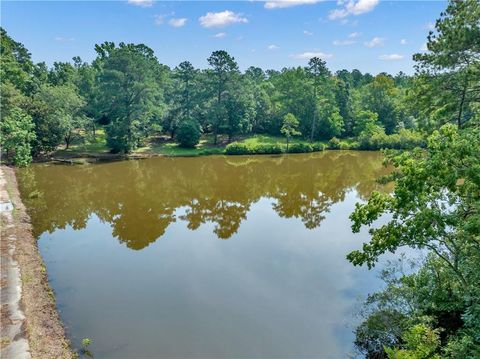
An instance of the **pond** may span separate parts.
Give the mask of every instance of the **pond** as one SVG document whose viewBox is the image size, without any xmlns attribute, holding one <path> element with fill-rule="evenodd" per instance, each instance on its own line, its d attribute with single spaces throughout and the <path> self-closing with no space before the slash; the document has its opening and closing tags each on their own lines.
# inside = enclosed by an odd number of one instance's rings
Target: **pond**
<svg viewBox="0 0 480 359">
<path fill-rule="evenodd" d="M 388 171 L 382 165 L 383 154 L 376 152 L 330 151 L 322 153 L 281 156 L 170 158 L 158 158 L 77 166 L 37 164 L 17 172 L 23 200 L 28 209 L 61 317 L 74 346 L 78 348 L 83 337 L 92 339 L 91 352 L 98 358 L 340 358 L 351 356 L 358 299 L 380 286 L 375 272 L 353 266 L 344 258 L 349 251 L 359 248 L 368 237 L 366 233 L 352 234 L 348 217 L 357 202 L 365 200 L 373 190 L 385 190 L 374 180 Z"/>
</svg>

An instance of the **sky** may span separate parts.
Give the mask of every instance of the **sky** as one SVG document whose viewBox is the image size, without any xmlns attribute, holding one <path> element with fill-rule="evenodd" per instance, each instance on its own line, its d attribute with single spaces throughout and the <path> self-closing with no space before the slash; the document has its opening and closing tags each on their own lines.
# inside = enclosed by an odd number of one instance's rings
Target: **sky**
<svg viewBox="0 0 480 359">
<path fill-rule="evenodd" d="M 152 48 L 161 63 L 174 67 L 186 59 L 198 68 L 207 68 L 207 57 L 215 50 L 226 50 L 234 57 L 242 70 L 252 66 L 279 70 L 284 67 L 305 66 L 310 57 L 317 56 L 324 59 L 332 71 L 355 68 L 373 74 L 384 72 L 395 74 L 402 71 L 408 74 L 413 74 L 412 54 L 425 50 L 426 37 L 440 14 L 446 7 L 446 1 L 405 1 L 353 0 L 326 1 L 310 0 L 256 1 L 188 1 L 114 0 L 104 1 L 1 1 L 1 25 L 15 40 L 24 44 L 31 53 L 35 62 L 45 61 L 50 67 L 55 61 L 69 61 L 76 55 L 89 62 L 95 58 L 94 45 L 106 41 L 133 43 L 142 43 Z"/>
</svg>

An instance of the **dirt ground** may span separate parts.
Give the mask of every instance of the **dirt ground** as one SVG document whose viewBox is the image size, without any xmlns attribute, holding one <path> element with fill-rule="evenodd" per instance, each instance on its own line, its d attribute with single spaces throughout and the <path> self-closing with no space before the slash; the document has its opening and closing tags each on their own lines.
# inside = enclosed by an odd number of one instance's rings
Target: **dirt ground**
<svg viewBox="0 0 480 359">
<path fill-rule="evenodd" d="M 14 169 L 4 166 L 0 166 L 0 191 L 1 241 L 1 320 L 2 324 L 1 337 L 1 357 L 6 359 L 13 358 L 39 358 L 43 359 L 58 358 L 75 358 L 76 356 L 72 351 L 63 326 L 56 309 L 54 294 L 49 285 L 46 270 L 31 230 L 30 219 L 21 200 L 17 186 Z"/>
</svg>

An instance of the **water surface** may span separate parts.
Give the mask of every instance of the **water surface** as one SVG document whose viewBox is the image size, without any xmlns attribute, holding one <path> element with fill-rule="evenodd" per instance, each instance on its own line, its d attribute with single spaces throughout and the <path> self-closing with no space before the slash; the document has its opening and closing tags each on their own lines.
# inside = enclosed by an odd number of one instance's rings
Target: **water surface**
<svg viewBox="0 0 480 359">
<path fill-rule="evenodd" d="M 385 173 L 380 152 L 331 151 L 323 153 L 281 156 L 173 158 L 157 158 L 80 166 L 38 164 L 19 171 L 20 189 L 31 218 L 63 321 L 75 347 L 85 336 L 94 340 L 91 348 L 96 358 L 336 358 L 349 357 L 352 347 L 355 308 L 358 298 L 379 286 L 375 274 L 353 266 L 344 259 L 348 251 L 359 248 L 366 233 L 352 235 L 348 218 L 356 202 L 365 200 L 373 189 L 381 189 L 374 179 Z"/>
</svg>

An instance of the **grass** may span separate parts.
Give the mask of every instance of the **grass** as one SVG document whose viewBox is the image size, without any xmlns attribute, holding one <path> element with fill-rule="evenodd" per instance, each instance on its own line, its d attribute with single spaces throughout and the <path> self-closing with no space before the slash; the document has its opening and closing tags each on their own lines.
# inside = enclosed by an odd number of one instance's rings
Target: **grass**
<svg viewBox="0 0 480 359">
<path fill-rule="evenodd" d="M 209 134 L 202 136 L 199 144 L 194 148 L 182 148 L 175 142 L 166 138 L 153 138 L 142 146 L 133 151 L 132 155 L 157 155 L 186 157 L 191 156 L 216 155 L 224 154 L 226 145 L 228 144 L 227 137 L 222 135 L 218 137 L 217 145 L 213 145 L 213 135 Z M 106 144 L 106 136 L 103 129 L 97 130 L 95 140 L 87 140 L 81 143 L 74 143 L 67 149 L 63 148 L 56 151 L 53 155 L 54 158 L 75 158 L 109 156 L 110 154 L 109 149 Z M 286 149 L 286 142 L 285 137 L 268 135 L 254 135 L 248 137 L 238 138 L 233 141 L 244 143 L 250 146 L 263 145 L 272 145 L 277 144 Z M 309 141 L 301 138 L 292 138 L 289 144 L 298 143 L 309 143 Z"/>
<path fill-rule="evenodd" d="M 286 141 L 285 137 L 269 135 L 254 135 L 246 138 L 236 142 L 244 143 L 249 146 L 265 145 L 267 144 L 272 145 L 277 144 L 286 149 Z M 295 137 L 290 139 L 290 144 L 297 143 L 301 143 L 306 144 L 311 142 L 303 138 Z M 317 141 L 313 143 L 327 143 L 325 142 Z"/>
<path fill-rule="evenodd" d="M 153 141 L 142 147 L 135 150 L 134 153 L 141 153 L 171 156 L 195 156 L 217 154 L 223 154 L 225 145 L 213 145 L 213 136 L 209 135 L 204 135 L 201 139 L 199 144 L 194 148 L 184 148 L 179 146 L 178 143 L 169 140 L 157 141 Z"/>
</svg>

